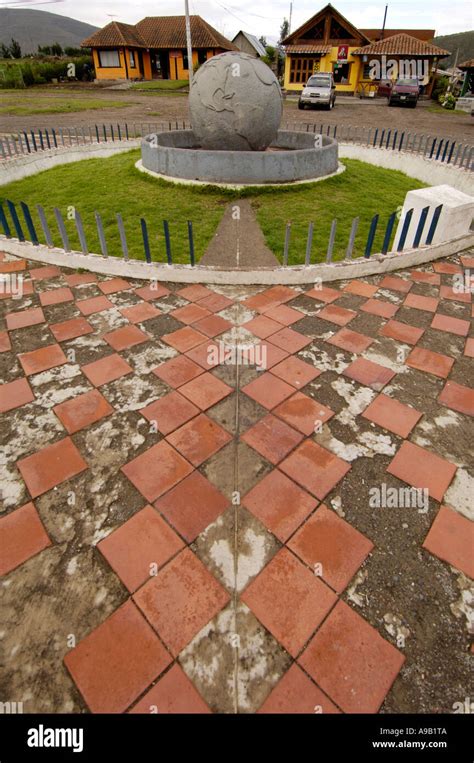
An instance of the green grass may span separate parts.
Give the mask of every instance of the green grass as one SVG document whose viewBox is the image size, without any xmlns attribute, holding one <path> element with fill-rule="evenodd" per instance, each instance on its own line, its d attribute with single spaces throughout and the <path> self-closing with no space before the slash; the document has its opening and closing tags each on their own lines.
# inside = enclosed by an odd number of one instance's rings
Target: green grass
<svg viewBox="0 0 474 763">
<path fill-rule="evenodd" d="M 108 108 L 122 108 L 129 105 L 129 102 L 121 101 L 107 101 L 96 99 L 77 99 L 57 98 L 51 99 L 51 103 L 46 103 L 44 99 L 37 99 L 21 95 L 20 99 L 17 93 L 16 99 L 2 99 L 0 107 L 0 113 L 7 115 L 24 116 L 42 114 L 69 113 L 82 111 L 97 110 Z"/>
<path fill-rule="evenodd" d="M 166 219 L 170 222 L 173 261 L 188 262 L 187 220 L 193 221 L 196 259 L 202 256 L 217 227 L 226 206 L 240 197 L 246 197 L 251 201 L 269 246 L 281 260 L 286 221 L 292 222 L 289 263 L 296 264 L 304 263 L 307 229 L 309 221 L 315 222 L 312 262 L 324 261 L 331 223 L 335 216 L 339 221 L 334 254 L 337 260 L 344 256 L 353 217 L 360 216 L 360 224 L 353 256 L 362 255 L 373 214 L 380 214 L 381 220 L 373 251 L 380 251 L 386 220 L 403 202 L 407 191 L 424 186 L 401 173 L 379 168 L 354 160 L 345 160 L 346 172 L 332 179 L 291 189 L 268 188 L 238 193 L 214 188 L 178 186 L 143 175 L 133 166 L 141 154 L 138 149 L 105 159 L 93 159 L 54 168 L 0 188 L 0 200 L 24 201 L 30 206 L 37 230 L 41 231 L 35 205 L 43 204 L 56 246 L 61 244 L 52 208 L 57 206 L 63 214 L 73 249 L 80 249 L 73 219 L 74 208 L 81 212 L 90 251 L 100 253 L 100 247 L 94 220 L 94 210 L 101 214 L 111 255 L 121 255 L 120 241 L 115 216 L 118 211 L 123 217 L 131 257 L 144 259 L 140 225 L 141 216 L 147 220 L 153 260 L 165 261 L 165 251 L 162 221 Z"/>
<path fill-rule="evenodd" d="M 175 91 L 189 86 L 188 80 L 153 80 L 133 84 L 131 88 L 133 90 L 148 91 L 166 91 L 169 95 L 169 91 Z"/>
<path fill-rule="evenodd" d="M 428 107 L 428 111 L 432 113 L 447 115 L 452 116 L 469 116 L 468 113 L 460 109 L 451 110 L 443 108 L 441 105 L 432 105 Z"/>
</svg>

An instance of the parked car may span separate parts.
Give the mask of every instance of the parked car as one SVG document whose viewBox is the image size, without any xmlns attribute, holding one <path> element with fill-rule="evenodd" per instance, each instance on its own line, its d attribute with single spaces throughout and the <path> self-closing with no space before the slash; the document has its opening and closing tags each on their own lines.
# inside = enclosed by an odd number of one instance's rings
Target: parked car
<svg viewBox="0 0 474 763">
<path fill-rule="evenodd" d="M 388 106 L 401 105 L 408 105 L 413 108 L 416 108 L 420 94 L 420 88 L 419 81 L 415 78 L 408 79 L 398 79 L 392 87 L 390 94 L 388 97 Z"/>
<path fill-rule="evenodd" d="M 391 93 L 392 89 L 392 80 L 388 79 L 384 79 L 379 81 L 377 92 L 377 97 L 389 97 Z"/>
<path fill-rule="evenodd" d="M 312 75 L 308 80 L 300 96 L 298 104 L 298 109 L 303 109 L 307 106 L 311 107 L 316 106 L 324 106 L 330 110 L 334 107 L 336 98 L 336 89 L 332 73 L 318 73 Z"/>
</svg>

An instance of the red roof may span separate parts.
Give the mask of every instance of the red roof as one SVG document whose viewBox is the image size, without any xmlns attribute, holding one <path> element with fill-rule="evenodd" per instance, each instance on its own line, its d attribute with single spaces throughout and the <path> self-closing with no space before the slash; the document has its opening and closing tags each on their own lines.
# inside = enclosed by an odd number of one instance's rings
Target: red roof
<svg viewBox="0 0 474 763">
<path fill-rule="evenodd" d="M 357 49 L 352 52 L 353 55 L 392 55 L 415 56 L 440 57 L 447 57 L 451 53 L 430 43 L 426 43 L 410 35 L 403 33 L 382 40 Z"/>
<path fill-rule="evenodd" d="M 318 54 L 325 55 L 331 52 L 331 46 L 322 44 L 301 44 L 287 45 L 285 49 L 287 54 Z"/>
</svg>

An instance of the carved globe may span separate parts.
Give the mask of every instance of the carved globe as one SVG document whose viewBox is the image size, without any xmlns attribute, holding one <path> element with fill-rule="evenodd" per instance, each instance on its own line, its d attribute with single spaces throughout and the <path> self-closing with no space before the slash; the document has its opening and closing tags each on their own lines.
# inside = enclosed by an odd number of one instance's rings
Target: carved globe
<svg viewBox="0 0 474 763">
<path fill-rule="evenodd" d="M 217 150 L 264 151 L 277 136 L 282 114 L 282 95 L 277 79 L 269 67 L 260 60 L 242 52 L 228 52 L 213 57 L 200 67 L 196 74 L 190 91 L 189 102 L 193 131 L 199 145 L 204 149 Z"/>
</svg>

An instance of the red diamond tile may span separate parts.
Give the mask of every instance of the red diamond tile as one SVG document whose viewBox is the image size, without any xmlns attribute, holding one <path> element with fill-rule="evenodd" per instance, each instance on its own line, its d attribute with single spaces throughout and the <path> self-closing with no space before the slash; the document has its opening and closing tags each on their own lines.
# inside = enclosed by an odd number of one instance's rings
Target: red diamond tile
<svg viewBox="0 0 474 763">
<path fill-rule="evenodd" d="M 402 667 L 405 658 L 396 648 L 380 636 L 378 632 L 346 604 L 340 600 L 298 661 L 317 683 L 345 713 L 376 713 Z"/>
<path fill-rule="evenodd" d="M 274 334 L 272 334 L 268 341 L 272 344 L 289 353 L 293 354 L 298 352 L 312 342 L 311 338 L 306 337 L 290 328 L 287 327 L 282 329 Z"/>
<path fill-rule="evenodd" d="M 53 344 L 30 352 L 19 354 L 18 357 L 26 375 L 30 375 L 42 372 L 63 364 L 67 363 L 67 359 L 61 347 L 57 344 Z"/>
<path fill-rule="evenodd" d="M 212 338 L 226 331 L 231 328 L 232 324 L 221 316 L 214 314 L 197 321 L 195 325 L 195 329 Z"/>
<path fill-rule="evenodd" d="M 181 386 L 179 392 L 204 411 L 214 405 L 226 397 L 233 391 L 232 388 L 210 373 L 205 373 Z"/>
<path fill-rule="evenodd" d="M 441 378 L 446 378 L 449 374 L 454 363 L 454 359 L 449 357 L 423 348 L 418 347 L 412 350 L 405 363 L 411 367 L 434 375 Z"/>
<path fill-rule="evenodd" d="M 241 439 L 257 451 L 273 464 L 277 464 L 280 461 L 300 443 L 302 439 L 302 435 L 286 424 L 273 416 L 269 414 L 254 425 L 241 436 Z"/>
<path fill-rule="evenodd" d="M 423 548 L 464 573 L 470 578 L 474 578 L 474 523 L 450 508 L 442 505 L 423 544 Z"/>
<path fill-rule="evenodd" d="M 135 714 L 139 713 L 177 714 L 207 714 L 211 712 L 208 706 L 201 697 L 182 669 L 176 663 L 158 681 L 129 712 Z"/>
<path fill-rule="evenodd" d="M 428 489 L 429 495 L 437 501 L 441 501 L 457 470 L 455 465 L 435 454 L 410 442 L 404 441 L 386 471 L 415 488 Z"/>
<path fill-rule="evenodd" d="M 196 467 L 200 465 L 218 451 L 231 439 L 231 435 L 204 414 L 201 414 L 167 437 L 171 444 Z"/>
<path fill-rule="evenodd" d="M 384 318 L 388 319 L 392 318 L 397 312 L 400 306 L 378 299 L 370 299 L 362 305 L 360 309 L 365 312 Z"/>
<path fill-rule="evenodd" d="M 132 601 L 128 600 L 65 656 L 63 661 L 92 713 L 123 713 L 165 669 L 171 662 L 170 656 L 153 630 Z"/>
<path fill-rule="evenodd" d="M 5 575 L 51 544 L 34 504 L 30 502 L 6 515 L 0 519 L 0 545 L 1 549 L 0 562 L 0 575 Z"/>
<path fill-rule="evenodd" d="M 453 263 L 447 262 L 436 262 L 432 265 L 435 273 L 446 274 L 451 274 L 462 273 L 462 268 L 458 265 Z"/>
<path fill-rule="evenodd" d="M 339 595 L 345 589 L 364 561 L 373 548 L 372 542 L 354 528 L 347 522 L 339 517 L 322 504 L 317 510 L 297 532 L 289 542 L 288 547 L 308 565 L 319 572 L 324 582 L 331 586 Z"/>
<path fill-rule="evenodd" d="M 61 275 L 61 272 L 57 266 L 45 266 L 40 268 L 30 269 L 30 275 L 32 280 L 44 280 L 52 278 Z"/>
<path fill-rule="evenodd" d="M 317 427 L 326 422 L 334 415 L 333 411 L 312 398 L 298 392 L 274 409 L 274 414 L 299 431 L 308 436 L 314 433 Z"/>
<path fill-rule="evenodd" d="M 127 308 L 120 309 L 120 311 L 124 317 L 134 324 L 143 322 L 156 317 L 162 314 L 162 312 L 147 302 L 142 302 Z"/>
<path fill-rule="evenodd" d="M 26 378 L 20 378 L 10 382 L 0 385 L 0 413 L 4 413 L 19 407 L 27 403 L 31 402 L 35 399 L 34 395 Z"/>
<path fill-rule="evenodd" d="M 156 282 L 152 282 L 151 286 L 146 286 L 134 289 L 134 293 L 141 298 L 147 301 L 152 301 L 166 296 L 170 293 L 168 289 L 162 285 Z"/>
<path fill-rule="evenodd" d="M 222 295 L 214 293 L 198 301 L 199 306 L 203 307 L 213 313 L 222 311 L 228 307 L 233 303 L 233 300 L 226 297 Z"/>
<path fill-rule="evenodd" d="M 189 549 L 185 549 L 176 557 L 155 577 L 150 580 L 132 597 L 175 657 L 192 639 L 229 601 L 230 596 Z"/>
<path fill-rule="evenodd" d="M 188 325 L 192 324 L 201 319 L 210 315 L 211 315 L 210 311 L 194 303 L 192 303 L 171 312 L 171 315 L 177 320 Z"/>
<path fill-rule="evenodd" d="M 397 276 L 385 276 L 379 285 L 379 289 L 385 289 L 397 291 L 404 293 L 408 293 L 411 289 L 413 285 L 411 281 L 401 278 Z"/>
<path fill-rule="evenodd" d="M 438 402 L 456 411 L 472 416 L 474 416 L 474 389 L 461 385 L 453 381 L 447 381 L 443 390 L 438 398 Z"/>
<path fill-rule="evenodd" d="M 422 283 L 427 283 L 433 285 L 440 285 L 441 281 L 439 274 L 417 270 L 412 270 L 410 274 L 411 280 Z"/>
<path fill-rule="evenodd" d="M 267 372 L 263 374 L 242 388 L 243 392 L 260 404 L 270 410 L 294 393 L 294 388 L 282 380 Z"/>
<path fill-rule="evenodd" d="M 341 459 L 315 443 L 311 440 L 305 440 L 280 466 L 281 470 L 321 500 L 323 500 L 326 496 L 345 475 L 352 466 Z"/>
<path fill-rule="evenodd" d="M 11 350 L 11 344 L 8 333 L 7 331 L 1 331 L 0 334 L 0 353 L 5 352 Z"/>
<path fill-rule="evenodd" d="M 247 307 L 262 313 L 268 310 L 292 299 L 298 295 L 298 293 L 289 287 L 280 285 L 272 287 L 249 298 L 242 303 Z"/>
<path fill-rule="evenodd" d="M 115 293 L 121 291 L 126 290 L 131 288 L 129 282 L 122 278 L 118 277 L 107 280 L 98 283 L 98 287 L 103 293 L 107 295 Z"/>
<path fill-rule="evenodd" d="M 92 384 L 97 387 L 115 380 L 133 371 L 132 367 L 118 354 L 115 353 L 106 357 L 82 366 L 81 370 Z"/>
<path fill-rule="evenodd" d="M 468 357 L 474 357 L 474 338 L 468 338 L 466 341 L 465 349 L 464 351 L 464 355 Z"/>
<path fill-rule="evenodd" d="M 151 506 L 146 506 L 98 544 L 98 548 L 129 591 L 132 592 L 154 575 L 175 555 L 184 547 L 184 543 Z"/>
<path fill-rule="evenodd" d="M 409 406 L 405 405 L 394 399 L 381 393 L 368 407 L 362 414 L 362 416 L 387 430 L 396 434 L 406 439 L 423 414 Z"/>
<path fill-rule="evenodd" d="M 374 339 L 346 328 L 343 328 L 333 336 L 327 340 L 330 344 L 352 353 L 360 353 L 368 349 L 369 346 L 373 343 Z"/>
<path fill-rule="evenodd" d="M 166 435 L 173 431 L 195 416 L 199 414 L 199 409 L 185 398 L 179 392 L 173 391 L 152 403 L 139 411 L 149 422 L 156 422 L 157 430 Z"/>
<path fill-rule="evenodd" d="M 272 373 L 287 383 L 297 388 L 302 388 L 322 374 L 321 371 L 296 357 L 291 356 L 272 368 Z"/>
<path fill-rule="evenodd" d="M 39 296 L 40 303 L 43 307 L 68 302 L 74 300 L 74 295 L 69 287 L 61 287 L 49 290 L 40 293 Z"/>
<path fill-rule="evenodd" d="M 257 517 L 283 544 L 315 508 L 317 504 L 316 500 L 278 470 L 274 469 L 257 484 L 243 499 L 243 505 Z"/>
<path fill-rule="evenodd" d="M 340 712 L 337 708 L 326 696 L 307 676 L 294 662 L 290 668 L 272 691 L 258 711 L 259 714 L 335 714 Z"/>
<path fill-rule="evenodd" d="M 82 317 L 78 317 L 49 326 L 51 331 L 58 342 L 66 341 L 92 333 L 93 329 L 86 319 Z"/>
<path fill-rule="evenodd" d="M 465 255 L 460 257 L 461 262 L 464 268 L 469 269 L 473 269 L 474 267 L 474 256 Z"/>
<path fill-rule="evenodd" d="M 283 548 L 251 583 L 242 594 L 241 599 L 252 611 L 262 623 L 293 657 L 297 655 L 337 600 L 336 595 L 312 572 L 294 557 L 287 549 Z"/>
<path fill-rule="evenodd" d="M 208 370 L 220 364 L 219 356 L 220 346 L 216 343 L 209 339 L 207 341 L 197 346 L 186 352 L 186 357 L 190 359 L 197 364 L 204 370 Z"/>
<path fill-rule="evenodd" d="M 413 345 L 417 343 L 423 335 L 425 330 L 394 320 L 390 320 L 379 330 L 379 334 L 403 343 Z"/>
<path fill-rule="evenodd" d="M 244 328 L 251 332 L 256 336 L 262 339 L 267 337 L 281 329 L 281 324 L 263 314 L 261 314 L 244 324 Z"/>
<path fill-rule="evenodd" d="M 41 308 L 33 308 L 7 314 L 5 317 L 7 329 L 9 330 L 13 330 L 40 324 L 45 322 L 45 317 Z"/>
<path fill-rule="evenodd" d="M 221 493 L 204 477 L 198 471 L 194 471 L 171 490 L 156 501 L 154 505 L 190 544 L 193 540 L 220 516 L 229 504 L 227 498 Z"/>
<path fill-rule="evenodd" d="M 469 334 L 470 328 L 470 321 L 455 318 L 437 313 L 434 317 L 431 324 L 431 328 L 465 337 Z"/>
<path fill-rule="evenodd" d="M 152 371 L 158 378 L 162 379 L 165 383 L 174 388 L 179 387 L 203 373 L 203 369 L 191 360 L 185 356 L 180 355 L 165 362 Z"/>
<path fill-rule="evenodd" d="M 262 341 L 259 346 L 259 351 L 263 360 L 263 368 L 268 370 L 288 357 L 289 353 L 282 349 L 267 341 Z"/>
<path fill-rule="evenodd" d="M 86 316 L 104 311 L 114 307 L 114 304 L 104 295 L 94 297 L 80 300 L 76 304 L 81 313 Z"/>
<path fill-rule="evenodd" d="M 173 448 L 165 441 L 161 441 L 122 467 L 121 470 L 149 502 L 154 501 L 161 495 L 173 487 L 192 471 L 190 464 Z"/>
<path fill-rule="evenodd" d="M 336 300 L 342 296 L 342 292 L 328 287 L 321 286 L 320 288 L 316 287 L 311 290 L 306 292 L 305 296 L 310 297 L 314 299 L 328 304 Z"/>
<path fill-rule="evenodd" d="M 359 296 L 371 298 L 375 294 L 379 287 L 376 285 L 372 285 L 360 280 L 353 280 L 346 286 L 343 289 L 344 292 L 354 294 Z"/>
<path fill-rule="evenodd" d="M 3 282 L 3 287 L 0 291 L 0 299 L 15 299 L 17 300 L 33 294 L 34 292 L 33 282 L 31 281 L 21 280 L 23 281 L 18 280 L 16 287 L 13 287 L 13 292 L 7 283 Z"/>
<path fill-rule="evenodd" d="M 53 410 L 70 435 L 78 431 L 98 421 L 114 412 L 113 408 L 98 390 L 92 390 L 57 405 L 53 409 Z"/>
<path fill-rule="evenodd" d="M 64 277 L 68 286 L 72 287 L 76 287 L 82 285 L 89 284 L 97 282 L 97 275 L 90 273 L 74 273 L 69 275 L 65 275 Z"/>
<path fill-rule="evenodd" d="M 407 296 L 402 306 L 435 313 L 438 308 L 439 303 L 439 299 L 423 296 L 416 294 L 411 293 L 407 295 Z"/>
<path fill-rule="evenodd" d="M 345 369 L 344 375 L 366 386 L 370 387 L 376 391 L 379 391 L 391 381 L 396 374 L 391 370 L 383 366 L 363 358 L 358 358 Z"/>
<path fill-rule="evenodd" d="M 7 274 L 5 273 L 20 272 L 26 270 L 26 264 L 27 266 L 26 260 L 15 260 L 13 261 L 2 261 L 0 265 L 0 273 Z"/>
<path fill-rule="evenodd" d="M 183 353 L 190 350 L 206 341 L 206 336 L 203 334 L 188 326 L 183 328 L 169 334 L 163 335 L 162 339 L 177 350 Z"/>
<path fill-rule="evenodd" d="M 136 325 L 127 325 L 104 334 L 103 339 L 118 352 L 149 340 L 149 336 L 141 330 Z"/>
<path fill-rule="evenodd" d="M 316 313 L 316 317 L 340 326 L 345 326 L 358 315 L 355 311 L 346 309 L 333 304 L 329 304 L 323 308 L 323 309 Z"/>
<path fill-rule="evenodd" d="M 283 325 L 288 326 L 302 319 L 304 316 L 300 311 L 283 304 L 282 304 L 265 311 L 265 316 Z"/>
<path fill-rule="evenodd" d="M 202 285 L 197 284 L 193 284 L 184 288 L 177 292 L 178 296 L 183 298 L 191 302 L 195 302 L 216 295 L 213 291 Z"/>
<path fill-rule="evenodd" d="M 33 499 L 87 469 L 87 465 L 70 437 L 67 437 L 27 457 L 20 460 L 16 464 Z"/>
<path fill-rule="evenodd" d="M 468 304 L 472 303 L 471 302 L 471 294 L 465 291 L 461 291 L 450 286 L 442 285 L 440 288 L 440 296 L 442 299 L 446 299 L 460 302 Z"/>
</svg>

